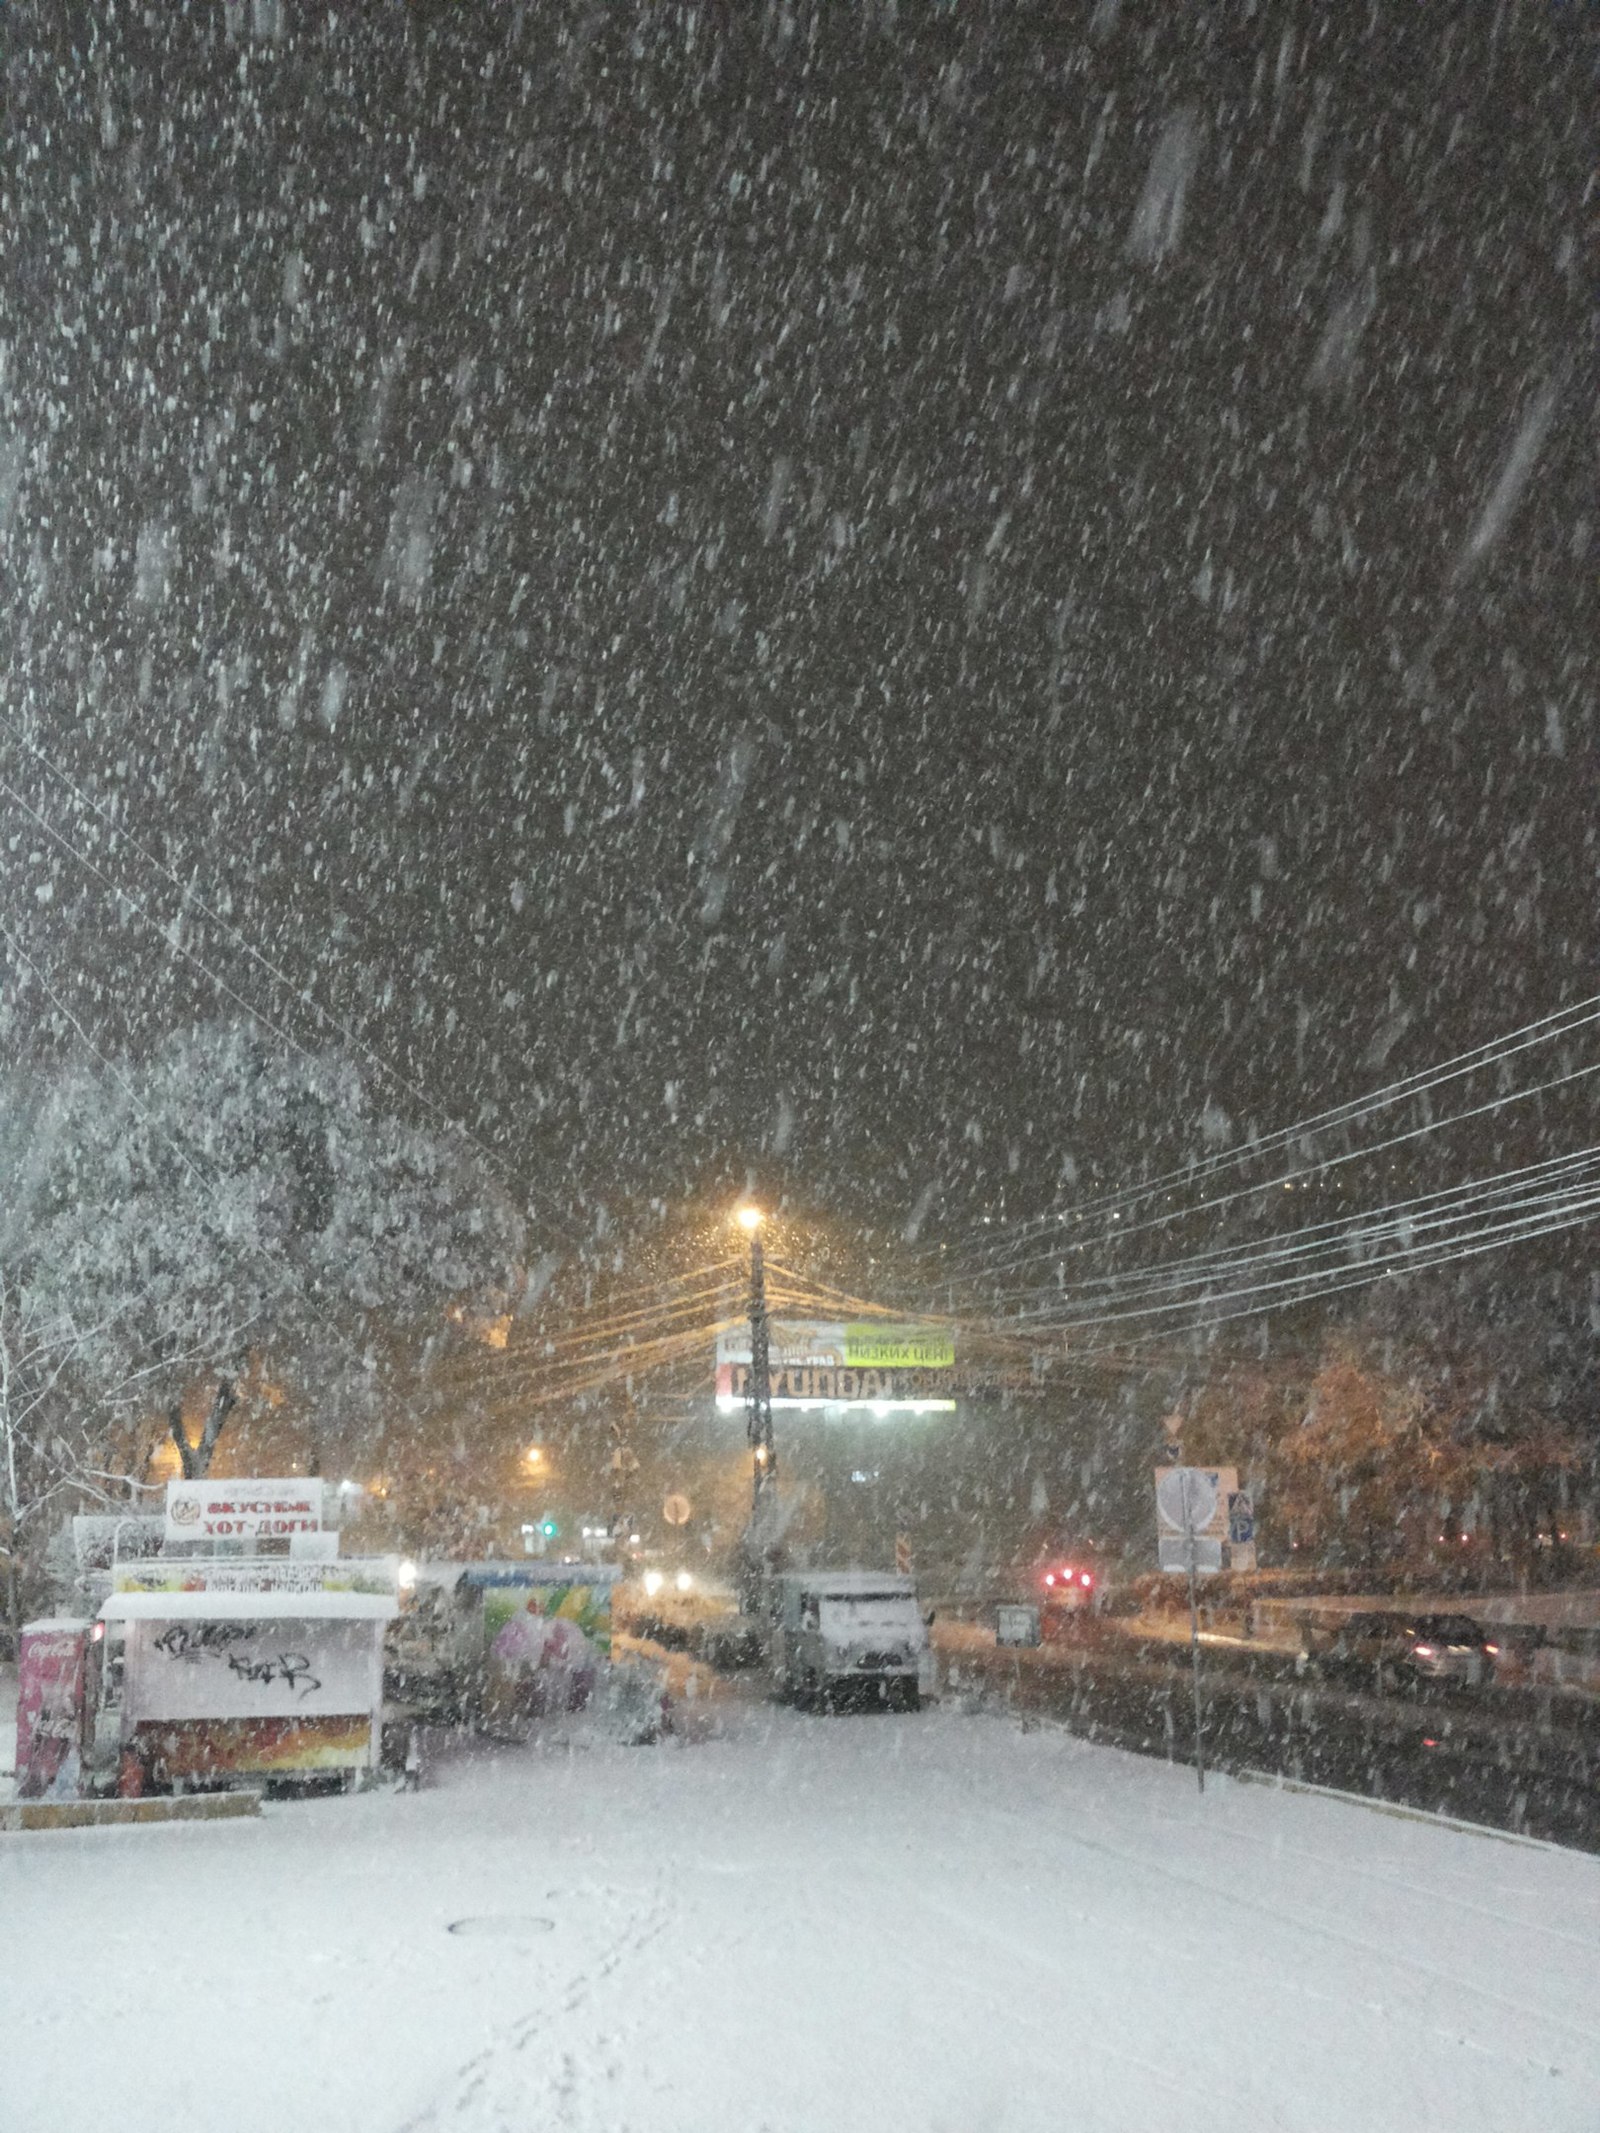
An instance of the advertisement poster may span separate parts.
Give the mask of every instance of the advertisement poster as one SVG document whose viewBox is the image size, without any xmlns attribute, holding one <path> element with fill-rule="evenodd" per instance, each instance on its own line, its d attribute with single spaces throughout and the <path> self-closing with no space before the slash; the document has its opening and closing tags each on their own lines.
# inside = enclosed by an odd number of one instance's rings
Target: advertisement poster
<svg viewBox="0 0 1600 2133">
<path fill-rule="evenodd" d="M 134 1727 L 129 1743 L 158 1783 L 231 1774 L 290 1774 L 366 1767 L 372 1759 L 372 1723 L 367 1716 L 341 1715 L 321 1718 L 205 1720 L 166 1725 L 151 1723 Z"/>
<path fill-rule="evenodd" d="M 504 1716 L 532 1716 L 580 1709 L 590 1700 L 601 1666 L 610 1658 L 612 1577 L 597 1578 L 579 1565 L 551 1565 L 544 1577 L 533 1573 L 482 1584 L 483 1634 L 489 1703 Z"/>
<path fill-rule="evenodd" d="M 218 1559 L 192 1558 L 164 1558 L 150 1563 L 118 1565 L 112 1588 L 119 1593 L 304 1593 L 347 1592 L 392 1596 L 397 1592 L 398 1557 L 344 1557 L 322 1562 L 267 1557 Z"/>
<path fill-rule="evenodd" d="M 24 1626 L 19 1643 L 16 1772 L 17 1793 L 20 1798 L 74 1797 L 78 1785 L 85 1674 L 86 1626 L 76 1622 L 40 1622 Z"/>
</svg>

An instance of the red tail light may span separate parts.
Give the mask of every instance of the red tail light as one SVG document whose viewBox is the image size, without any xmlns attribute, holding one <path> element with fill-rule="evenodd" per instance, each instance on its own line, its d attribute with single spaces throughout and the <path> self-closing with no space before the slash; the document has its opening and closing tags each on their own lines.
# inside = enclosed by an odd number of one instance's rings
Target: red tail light
<svg viewBox="0 0 1600 2133">
<path fill-rule="evenodd" d="M 1085 1589 L 1092 1588 L 1094 1581 L 1092 1576 L 1089 1572 L 1080 1573 L 1079 1582 Z"/>
<path fill-rule="evenodd" d="M 1046 1573 L 1043 1581 L 1046 1586 L 1054 1586 L 1056 1581 L 1054 1573 Z"/>
</svg>

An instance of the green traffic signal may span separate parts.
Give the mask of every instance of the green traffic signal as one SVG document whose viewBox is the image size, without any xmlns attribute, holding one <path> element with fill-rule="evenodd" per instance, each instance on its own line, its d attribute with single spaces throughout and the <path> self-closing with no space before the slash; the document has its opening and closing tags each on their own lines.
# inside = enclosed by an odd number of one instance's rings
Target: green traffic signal
<svg viewBox="0 0 1600 2133">
<path fill-rule="evenodd" d="M 549 1539 L 558 1537 L 560 1529 L 558 1523 L 552 1518 L 547 1517 L 540 1522 L 539 1531 L 544 1538 Z"/>
</svg>

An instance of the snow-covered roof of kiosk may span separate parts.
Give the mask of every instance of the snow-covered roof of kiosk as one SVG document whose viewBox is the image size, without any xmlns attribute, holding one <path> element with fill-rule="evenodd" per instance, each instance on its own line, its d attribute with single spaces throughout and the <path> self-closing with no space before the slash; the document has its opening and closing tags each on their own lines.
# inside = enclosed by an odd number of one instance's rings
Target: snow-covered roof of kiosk
<svg viewBox="0 0 1600 2133">
<path fill-rule="evenodd" d="M 138 1620 L 259 1620 L 354 1619 L 387 1620 L 398 1614 L 398 1602 L 393 1596 L 350 1591 L 280 1592 L 190 1591 L 168 1592 L 117 1592 L 110 1595 L 99 1610 L 101 1619 L 109 1621 Z"/>
</svg>

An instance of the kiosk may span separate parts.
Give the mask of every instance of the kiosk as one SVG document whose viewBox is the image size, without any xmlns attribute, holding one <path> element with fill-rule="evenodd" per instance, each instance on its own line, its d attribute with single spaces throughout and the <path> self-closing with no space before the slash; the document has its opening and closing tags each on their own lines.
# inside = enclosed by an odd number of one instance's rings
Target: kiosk
<svg viewBox="0 0 1600 2133">
<path fill-rule="evenodd" d="M 177 1790 L 239 1782 L 341 1776 L 352 1788 L 375 1772 L 380 1758 L 384 1627 L 398 1612 L 396 1565 L 390 1560 L 189 1559 L 122 1566 L 100 1612 L 106 1645 L 93 1757 L 101 1773 L 114 1764 L 118 1791 Z"/>
</svg>

